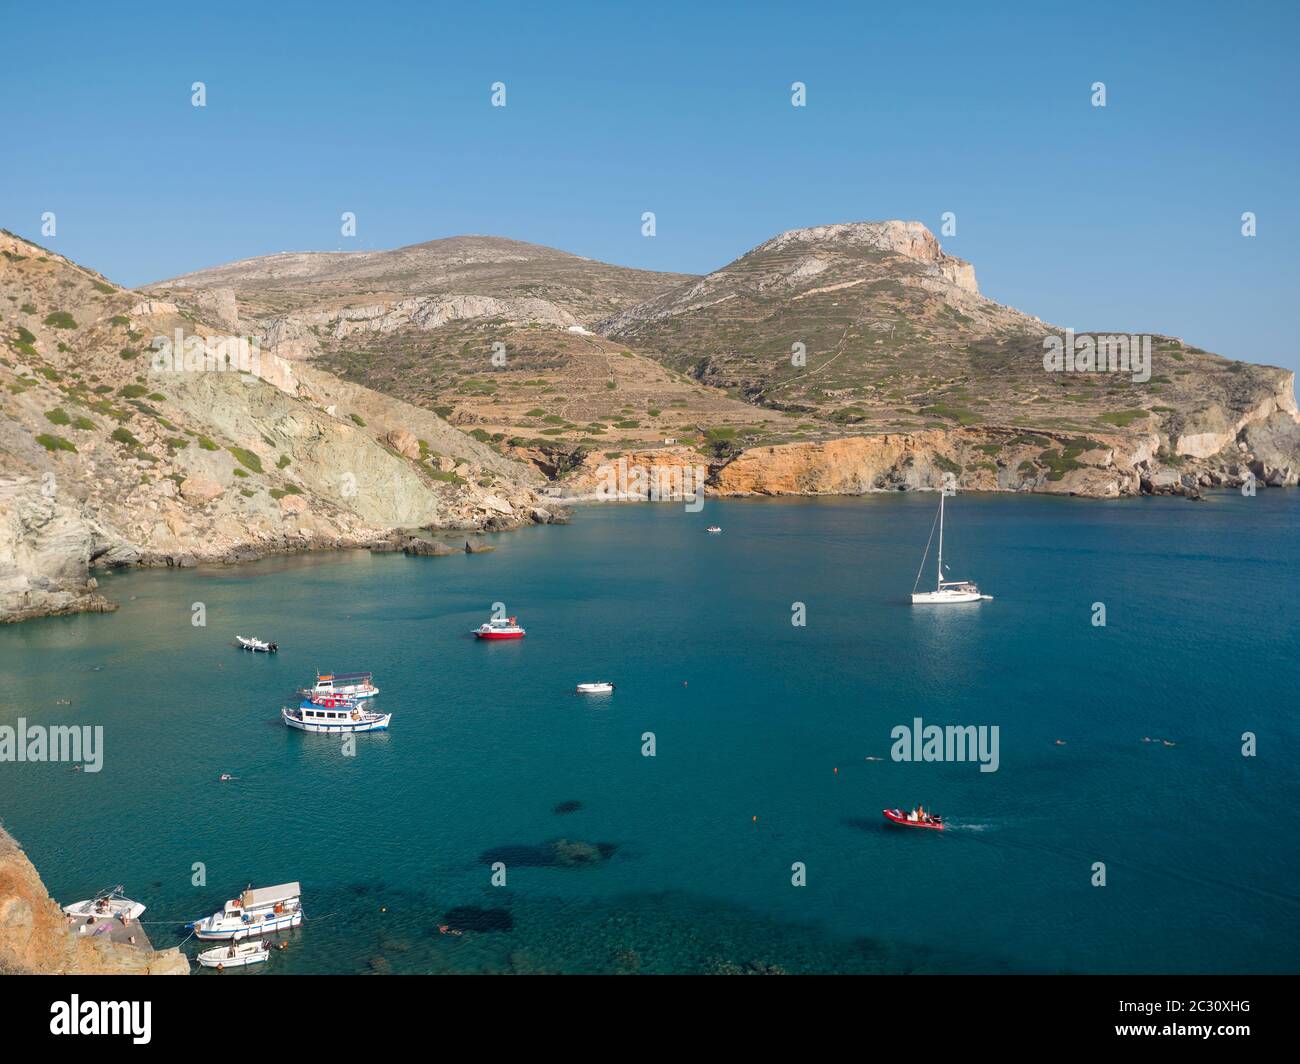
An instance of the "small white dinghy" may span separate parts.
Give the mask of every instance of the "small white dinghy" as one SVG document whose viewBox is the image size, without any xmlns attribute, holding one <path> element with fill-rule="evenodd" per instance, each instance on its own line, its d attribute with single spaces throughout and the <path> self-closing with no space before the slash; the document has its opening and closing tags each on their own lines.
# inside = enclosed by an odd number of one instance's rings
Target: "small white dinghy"
<svg viewBox="0 0 1300 1064">
<path fill-rule="evenodd" d="M 615 687 L 612 682 L 604 681 L 599 682 L 581 683 L 577 685 L 576 692 L 586 694 L 611 693 L 614 691 Z"/>
<path fill-rule="evenodd" d="M 270 955 L 270 943 L 266 941 L 249 943 L 233 943 L 228 946 L 220 946 L 198 953 L 197 960 L 201 966 L 221 970 L 225 968 L 240 967 L 267 961 Z"/>
<path fill-rule="evenodd" d="M 712 534 L 719 534 L 723 531 L 721 527 L 714 525 L 706 528 L 706 532 Z"/>
<path fill-rule="evenodd" d="M 242 649 L 256 652 L 273 653 L 278 650 L 278 645 L 274 642 L 263 641 L 253 637 L 245 637 L 237 635 L 236 640 L 237 645 Z"/>
</svg>

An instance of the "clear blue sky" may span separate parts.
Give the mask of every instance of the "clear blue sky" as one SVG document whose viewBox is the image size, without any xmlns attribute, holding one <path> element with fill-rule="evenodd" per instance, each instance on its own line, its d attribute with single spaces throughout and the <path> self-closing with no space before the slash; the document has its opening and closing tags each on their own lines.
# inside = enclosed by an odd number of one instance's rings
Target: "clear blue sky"
<svg viewBox="0 0 1300 1064">
<path fill-rule="evenodd" d="M 1065 326 L 1166 332 L 1229 356 L 1300 368 L 1293 309 L 1300 294 L 1297 115 L 1300 110 L 1297 3 L 826 3 L 646 4 L 636 13 L 623 3 L 300 4 L 2 4 L 0 224 L 133 286 L 211 264 L 284 250 L 393 247 L 466 232 L 516 237 L 624 265 L 707 273 L 782 229 L 834 221 L 915 218 L 938 230 L 942 211 L 956 211 L 959 229 L 944 247 L 974 262 L 985 294 Z M 339 237 L 339 214 L 357 212 L 357 238 Z M 57 212 L 58 237 L 40 237 L 40 213 Z M 490 107 L 489 85 L 506 82 L 508 107 Z M 790 107 L 790 84 L 807 83 L 808 107 Z M 207 83 L 207 108 L 190 106 L 191 82 Z M 1242 238 L 1239 218 L 1256 211 L 1260 235 Z M 1090 107 L 1091 84 L 1106 82 L 1108 107 Z M 658 236 L 641 237 L 640 215 L 657 212 Z"/>
</svg>

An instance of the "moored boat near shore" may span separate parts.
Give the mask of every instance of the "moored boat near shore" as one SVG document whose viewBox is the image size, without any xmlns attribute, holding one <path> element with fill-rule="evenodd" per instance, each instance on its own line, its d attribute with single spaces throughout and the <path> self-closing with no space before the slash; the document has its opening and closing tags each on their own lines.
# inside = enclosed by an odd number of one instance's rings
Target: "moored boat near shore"
<svg viewBox="0 0 1300 1064">
<path fill-rule="evenodd" d="M 301 889 L 298 881 L 271 887 L 258 889 L 248 888 L 237 898 L 228 900 L 223 907 L 206 918 L 187 925 L 197 939 L 235 941 L 301 926 L 303 919 L 300 896 Z"/>
<path fill-rule="evenodd" d="M 220 946 L 201 952 L 197 956 L 197 961 L 201 966 L 221 970 L 227 968 L 246 966 L 267 961 L 270 956 L 270 943 L 265 941 L 249 943 L 233 943 L 228 946 Z"/>
<path fill-rule="evenodd" d="M 92 898 L 72 903 L 61 908 L 65 914 L 81 918 L 94 917 L 98 919 L 109 918 L 124 918 L 137 921 L 146 909 L 145 905 L 126 898 L 122 892 L 124 888 L 120 885 L 97 894 Z"/>
<path fill-rule="evenodd" d="M 252 637 L 245 637 L 236 635 L 236 644 L 242 649 L 257 652 L 270 653 L 274 653 L 278 651 L 278 645 L 274 642 L 265 641 Z"/>
</svg>

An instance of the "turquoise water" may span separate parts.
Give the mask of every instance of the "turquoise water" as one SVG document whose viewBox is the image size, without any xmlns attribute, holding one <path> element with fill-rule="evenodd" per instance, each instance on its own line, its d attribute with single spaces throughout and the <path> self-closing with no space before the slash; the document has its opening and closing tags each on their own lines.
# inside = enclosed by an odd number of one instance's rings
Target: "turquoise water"
<svg viewBox="0 0 1300 1064">
<path fill-rule="evenodd" d="M 211 911 L 241 887 L 301 879 L 309 922 L 267 966 L 269 972 L 616 971 L 1295 971 L 1300 928 L 1296 590 L 1300 585 L 1300 494 L 1269 490 L 1252 499 L 1094 501 L 963 494 L 950 508 L 949 563 L 997 598 L 973 607 L 914 609 L 907 600 L 935 510 L 933 496 L 708 503 L 699 515 L 668 504 L 581 508 L 570 527 L 540 527 L 495 537 L 495 554 L 418 559 L 361 553 L 276 559 L 238 568 L 121 574 L 101 581 L 123 607 L 113 615 L 49 619 L 0 628 L 0 722 L 104 725 L 104 771 L 91 775 L 62 765 L 0 764 L 0 818 L 26 848 L 54 896 L 68 902 L 118 881 L 143 902 L 155 944 L 179 942 L 182 923 Z M 352 758 L 336 739 L 287 731 L 277 711 L 316 670 L 374 670 L 392 732 L 358 737 Z M 925 722 L 999 725 L 1001 766 L 892 762 L 890 729 L 919 715 Z M 921 800 L 951 820 L 944 834 L 888 829 L 879 810 Z M 480 644 L 467 635 L 499 600 L 529 628 L 523 642 Z M 232 649 L 235 633 L 278 639 L 274 658 Z M 556 861 L 557 839 L 593 844 L 590 863 Z M 574 683 L 609 677 L 619 688 L 607 699 L 572 695 Z M 1258 757 L 1240 755 L 1244 731 L 1258 735 Z M 793 862 L 807 865 L 807 887 L 791 886 Z M 506 886 L 490 884 L 491 862 L 507 865 Z M 806 603 L 807 627 L 791 625 L 793 602 Z M 1092 626 L 1092 603 L 1106 603 L 1107 627 Z M 642 733 L 654 732 L 658 756 L 642 757 Z M 1107 886 L 1091 886 L 1093 862 L 1105 862 Z M 207 627 L 190 625 L 193 603 L 205 603 Z M 207 885 L 192 886 L 194 862 L 204 863 Z"/>
</svg>

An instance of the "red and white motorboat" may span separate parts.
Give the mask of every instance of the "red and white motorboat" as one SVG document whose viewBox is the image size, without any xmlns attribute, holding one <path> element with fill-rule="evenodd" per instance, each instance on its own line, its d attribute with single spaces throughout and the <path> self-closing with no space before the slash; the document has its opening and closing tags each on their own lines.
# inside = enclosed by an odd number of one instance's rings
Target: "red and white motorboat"
<svg viewBox="0 0 1300 1064">
<path fill-rule="evenodd" d="M 898 809 L 887 809 L 882 811 L 885 818 L 890 822 L 904 827 L 923 828 L 937 830 L 943 830 L 944 826 L 943 818 L 938 815 L 928 813 L 923 810 L 913 810 L 906 813 Z"/>
<path fill-rule="evenodd" d="M 524 628 L 518 624 L 515 616 L 507 619 L 492 619 L 475 629 L 474 633 L 478 639 L 495 640 L 518 639 L 525 636 L 526 632 Z"/>
</svg>

